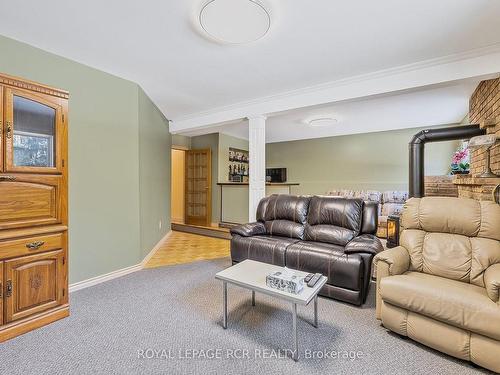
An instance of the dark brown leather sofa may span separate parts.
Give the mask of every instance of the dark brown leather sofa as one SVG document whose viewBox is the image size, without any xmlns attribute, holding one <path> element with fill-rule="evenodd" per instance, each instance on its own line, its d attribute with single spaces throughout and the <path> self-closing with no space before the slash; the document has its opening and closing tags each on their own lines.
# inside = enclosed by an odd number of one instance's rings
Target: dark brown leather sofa
<svg viewBox="0 0 500 375">
<path fill-rule="evenodd" d="M 232 228 L 231 253 L 232 262 L 237 263 L 246 259 L 251 259 L 313 273 L 319 272 L 328 277 L 327 284 L 321 289 L 321 295 L 358 305 L 365 302 L 371 280 L 371 267 L 373 256 L 384 249 L 376 235 L 378 204 L 361 200 L 323 196 L 312 196 L 273 195 L 260 201 L 257 211 L 257 221 Z"/>
</svg>

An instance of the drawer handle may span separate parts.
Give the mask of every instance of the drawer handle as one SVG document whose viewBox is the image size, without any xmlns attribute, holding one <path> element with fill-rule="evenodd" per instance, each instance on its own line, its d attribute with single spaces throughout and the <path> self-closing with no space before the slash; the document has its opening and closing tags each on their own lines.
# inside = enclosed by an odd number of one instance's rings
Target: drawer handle
<svg viewBox="0 0 500 375">
<path fill-rule="evenodd" d="M 15 176 L 3 175 L 1 176 L 0 177 L 0 181 L 15 181 L 16 179 L 16 177 Z"/>
<path fill-rule="evenodd" d="M 38 249 L 46 243 L 43 241 L 37 241 L 30 243 L 26 244 L 26 247 L 31 250 L 35 250 Z"/>
</svg>

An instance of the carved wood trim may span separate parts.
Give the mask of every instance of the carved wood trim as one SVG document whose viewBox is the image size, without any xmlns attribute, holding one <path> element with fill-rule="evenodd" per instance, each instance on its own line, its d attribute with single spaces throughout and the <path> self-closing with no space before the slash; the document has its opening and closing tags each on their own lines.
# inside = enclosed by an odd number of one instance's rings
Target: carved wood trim
<svg viewBox="0 0 500 375">
<path fill-rule="evenodd" d="M 28 90 L 45 94 L 61 98 L 68 99 L 70 94 L 64 90 L 55 88 L 24 79 L 11 76 L 3 74 L 0 74 L 0 84 Z"/>
</svg>

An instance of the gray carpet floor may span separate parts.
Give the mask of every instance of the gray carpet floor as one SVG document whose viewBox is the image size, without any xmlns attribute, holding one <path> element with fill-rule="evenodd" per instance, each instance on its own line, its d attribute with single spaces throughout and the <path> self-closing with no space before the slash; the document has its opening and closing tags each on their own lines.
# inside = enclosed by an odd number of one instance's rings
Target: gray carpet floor
<svg viewBox="0 0 500 375">
<path fill-rule="evenodd" d="M 86 289 L 71 294 L 71 317 L 0 344 L 0 374 L 246 374 L 468 374 L 489 372 L 476 369 L 466 362 L 460 361 L 388 332 L 375 320 L 373 287 L 366 306 L 360 308 L 324 298 L 319 299 L 319 329 L 314 328 L 310 323 L 313 317 L 313 307 L 299 307 L 299 330 L 300 360 L 297 364 L 284 355 L 284 349 L 291 348 L 291 310 L 288 304 L 257 293 L 256 308 L 250 305 L 250 292 L 236 287 L 229 287 L 229 325 L 226 331 L 221 326 L 222 287 L 220 282 L 213 279 L 216 272 L 230 265 L 228 258 L 176 266 L 145 270 Z M 304 358 L 308 351 L 324 358 Z"/>
</svg>

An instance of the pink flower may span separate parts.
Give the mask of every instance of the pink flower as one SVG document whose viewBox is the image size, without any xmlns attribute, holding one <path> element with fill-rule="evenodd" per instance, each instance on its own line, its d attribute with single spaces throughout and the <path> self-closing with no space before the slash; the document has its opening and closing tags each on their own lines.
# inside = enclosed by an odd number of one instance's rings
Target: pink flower
<svg viewBox="0 0 500 375">
<path fill-rule="evenodd" d="M 469 153 L 468 149 L 463 149 L 465 150 L 462 150 L 455 152 L 452 158 L 452 162 L 455 164 L 459 164 L 464 161 L 467 160 Z"/>
</svg>

